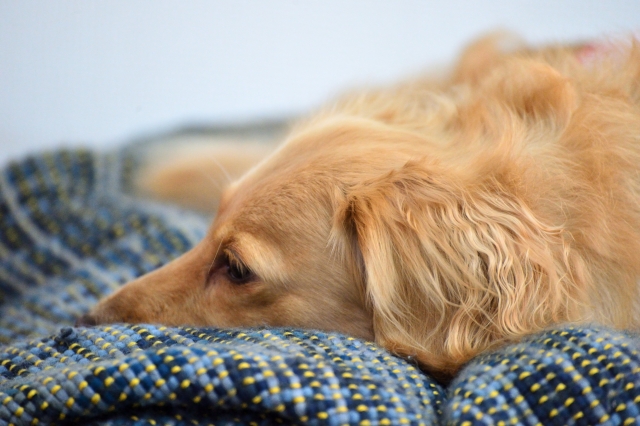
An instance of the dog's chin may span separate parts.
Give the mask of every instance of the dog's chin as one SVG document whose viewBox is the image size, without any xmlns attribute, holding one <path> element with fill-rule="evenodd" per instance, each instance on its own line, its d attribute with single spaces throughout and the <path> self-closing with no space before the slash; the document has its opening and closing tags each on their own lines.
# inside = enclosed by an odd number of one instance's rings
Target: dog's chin
<svg viewBox="0 0 640 426">
<path fill-rule="evenodd" d="M 135 318 L 128 318 L 99 309 L 93 309 L 85 314 L 84 314 L 77 318 L 74 324 L 75 327 L 92 327 L 96 326 L 123 323 L 135 324 L 136 323 L 151 322 L 149 321 L 140 321 Z"/>
<path fill-rule="evenodd" d="M 135 323 L 142 322 L 135 319 L 137 318 L 127 318 L 122 315 L 118 315 L 117 312 L 113 312 L 108 309 L 104 309 L 104 304 L 102 303 L 89 311 L 88 313 L 84 314 L 77 318 L 74 325 L 77 327 L 89 327 L 120 323 Z"/>
<path fill-rule="evenodd" d="M 88 313 L 83 315 L 76 319 L 75 323 L 75 327 L 89 327 L 96 326 L 102 323 L 100 321 L 94 314 L 90 313 Z"/>
</svg>

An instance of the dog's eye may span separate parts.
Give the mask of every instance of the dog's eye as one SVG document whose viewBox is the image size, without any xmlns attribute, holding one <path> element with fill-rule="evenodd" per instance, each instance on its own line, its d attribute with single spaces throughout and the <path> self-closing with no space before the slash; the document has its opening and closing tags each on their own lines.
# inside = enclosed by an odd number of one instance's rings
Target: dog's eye
<svg viewBox="0 0 640 426">
<path fill-rule="evenodd" d="M 232 253 L 225 251 L 226 263 L 226 273 L 230 281 L 236 284 L 244 284 L 252 280 L 254 276 L 251 270 L 243 263 Z"/>
<path fill-rule="evenodd" d="M 227 270 L 228 277 L 234 282 L 239 283 L 244 283 L 248 281 L 251 276 L 251 272 L 244 265 L 240 265 L 232 263 L 230 263 Z"/>
</svg>

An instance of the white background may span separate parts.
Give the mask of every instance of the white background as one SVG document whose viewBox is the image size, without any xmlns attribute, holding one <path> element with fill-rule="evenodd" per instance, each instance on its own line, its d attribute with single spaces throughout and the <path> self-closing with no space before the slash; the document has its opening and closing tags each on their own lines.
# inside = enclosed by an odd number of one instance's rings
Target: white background
<svg viewBox="0 0 640 426">
<path fill-rule="evenodd" d="M 0 163 L 33 150 L 71 144 L 111 147 L 135 136 L 186 124 L 235 122 L 304 113 L 347 86 L 388 81 L 416 73 L 429 65 L 447 63 L 472 37 L 499 27 L 516 31 L 530 42 L 569 41 L 640 30 L 640 0 L 600 0 L 470 1 L 356 0 L 275 0 L 178 1 L 158 0 L 60 1 L 0 0 Z"/>
</svg>

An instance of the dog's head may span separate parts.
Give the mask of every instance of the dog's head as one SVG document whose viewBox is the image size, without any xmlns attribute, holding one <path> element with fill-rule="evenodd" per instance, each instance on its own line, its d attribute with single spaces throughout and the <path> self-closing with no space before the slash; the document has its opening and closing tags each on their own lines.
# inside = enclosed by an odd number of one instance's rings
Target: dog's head
<svg viewBox="0 0 640 426">
<path fill-rule="evenodd" d="M 547 225 L 527 207 L 521 176 L 526 163 L 516 161 L 513 150 L 523 138 L 557 138 L 567 125 L 576 101 L 571 86 L 550 68 L 517 60 L 459 104 L 434 96 L 432 106 L 416 105 L 420 112 L 387 101 L 363 115 L 329 114 L 303 126 L 273 155 L 226 191 L 210 233 L 198 246 L 170 264 L 127 285 L 99 304 L 86 319 L 85 323 L 122 321 L 217 326 L 295 326 L 339 331 L 374 341 L 402 355 L 415 357 L 423 367 L 447 377 L 476 354 L 506 340 L 569 318 L 584 272 L 579 260 L 570 253 L 561 230 Z M 423 114 L 419 119 L 419 130 L 401 121 L 413 114 Z"/>
</svg>

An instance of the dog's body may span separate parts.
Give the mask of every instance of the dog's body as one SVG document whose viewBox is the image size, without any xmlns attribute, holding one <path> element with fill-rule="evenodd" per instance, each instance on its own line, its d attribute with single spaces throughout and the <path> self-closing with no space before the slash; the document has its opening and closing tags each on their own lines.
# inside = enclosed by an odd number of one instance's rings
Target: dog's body
<svg viewBox="0 0 640 426">
<path fill-rule="evenodd" d="M 483 40 L 467 51 L 449 80 L 411 82 L 389 89 L 348 97 L 295 128 L 284 145 L 226 190 L 210 233 L 197 247 L 163 268 L 130 283 L 98 305 L 84 323 L 124 321 L 219 326 L 295 326 L 339 331 L 374 341 L 402 356 L 412 356 L 427 370 L 446 378 L 476 354 L 558 323 L 596 322 L 619 328 L 636 328 L 640 324 L 638 284 L 640 265 L 640 49 L 634 44 L 587 58 L 592 45 L 501 53 L 491 41 Z"/>
</svg>

